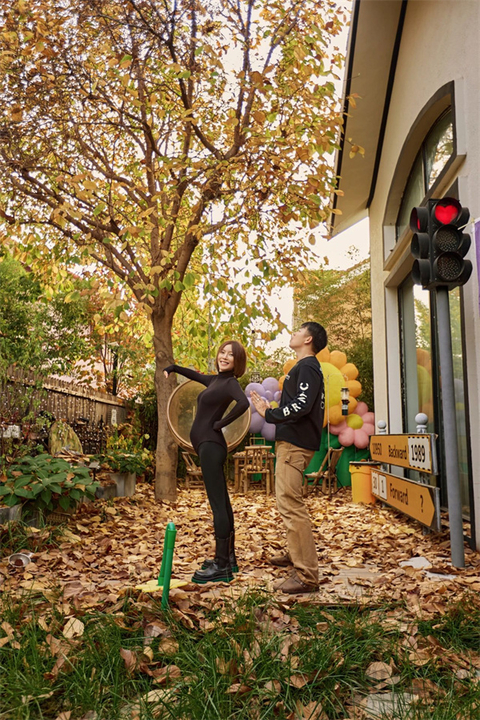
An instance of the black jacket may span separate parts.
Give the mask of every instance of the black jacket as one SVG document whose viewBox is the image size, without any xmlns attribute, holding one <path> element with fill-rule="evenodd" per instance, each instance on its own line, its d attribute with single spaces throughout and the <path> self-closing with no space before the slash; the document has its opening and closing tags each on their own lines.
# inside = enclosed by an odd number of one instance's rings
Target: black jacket
<svg viewBox="0 0 480 720">
<path fill-rule="evenodd" d="M 319 449 L 323 425 L 325 404 L 324 383 L 323 375 L 320 364 L 315 356 L 307 356 L 296 363 L 285 378 L 279 407 L 268 409 L 264 415 L 267 422 L 276 424 L 276 440 L 289 442 L 299 447 L 315 451 Z"/>
</svg>

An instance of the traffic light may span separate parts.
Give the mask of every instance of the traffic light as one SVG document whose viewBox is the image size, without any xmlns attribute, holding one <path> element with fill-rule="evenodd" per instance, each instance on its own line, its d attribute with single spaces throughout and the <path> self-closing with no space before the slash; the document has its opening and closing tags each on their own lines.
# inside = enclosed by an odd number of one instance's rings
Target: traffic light
<svg viewBox="0 0 480 720">
<path fill-rule="evenodd" d="M 414 233 L 411 243 L 411 252 L 415 259 L 412 270 L 412 280 L 427 289 L 443 286 L 452 289 L 467 282 L 472 272 L 472 262 L 464 259 L 471 245 L 471 238 L 463 230 L 469 219 L 470 215 L 468 208 L 463 208 L 456 198 L 429 199 L 426 207 L 413 208 L 410 218 L 410 228 Z"/>
</svg>

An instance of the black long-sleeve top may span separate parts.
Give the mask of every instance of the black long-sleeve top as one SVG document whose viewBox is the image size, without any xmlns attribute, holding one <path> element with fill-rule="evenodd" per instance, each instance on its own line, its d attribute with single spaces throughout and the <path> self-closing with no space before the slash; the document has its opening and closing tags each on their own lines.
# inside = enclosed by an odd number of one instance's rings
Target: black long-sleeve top
<svg viewBox="0 0 480 720">
<path fill-rule="evenodd" d="M 190 439 L 197 454 L 201 442 L 212 441 L 227 447 L 222 429 L 239 417 L 249 408 L 249 403 L 238 381 L 234 376 L 233 371 L 221 372 L 217 375 L 205 375 L 190 369 L 173 364 L 163 369 L 168 373 L 175 372 L 204 385 L 206 389 L 199 394 L 197 400 L 197 412 L 190 433 Z M 232 401 L 236 401 L 236 405 L 232 409 L 224 418 L 223 415 Z"/>
<path fill-rule="evenodd" d="M 323 374 L 319 362 L 315 356 L 307 356 L 296 363 L 285 378 L 279 407 L 266 410 L 265 417 L 267 422 L 276 424 L 276 440 L 289 442 L 301 448 L 313 450 L 319 450 L 324 417 L 325 402 Z"/>
</svg>

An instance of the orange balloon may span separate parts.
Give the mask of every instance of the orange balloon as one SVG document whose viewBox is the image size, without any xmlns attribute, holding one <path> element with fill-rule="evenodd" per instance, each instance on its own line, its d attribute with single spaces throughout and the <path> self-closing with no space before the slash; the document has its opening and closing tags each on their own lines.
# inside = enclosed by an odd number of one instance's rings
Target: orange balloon
<svg viewBox="0 0 480 720">
<path fill-rule="evenodd" d="M 278 381 L 279 386 L 279 390 L 282 390 L 285 379 L 286 376 L 284 375 L 280 377 Z"/>
<path fill-rule="evenodd" d="M 348 415 L 354 413 L 358 404 L 358 402 L 355 397 L 351 395 L 349 398 L 348 413 Z"/>
<path fill-rule="evenodd" d="M 329 362 L 339 369 L 346 365 L 347 361 L 347 357 L 345 353 L 340 351 L 336 350 L 330 353 L 330 358 Z"/>
<path fill-rule="evenodd" d="M 341 404 L 337 404 L 327 409 L 326 414 L 331 425 L 337 425 L 345 419 L 342 415 Z"/>
<path fill-rule="evenodd" d="M 416 350 L 417 364 L 425 368 L 431 373 L 431 358 L 430 353 L 426 350 L 422 348 L 417 348 Z"/>
<path fill-rule="evenodd" d="M 339 369 L 345 377 L 349 380 L 354 380 L 359 376 L 359 371 L 356 366 L 352 363 L 348 363 Z"/>
<path fill-rule="evenodd" d="M 283 367 L 283 371 L 285 375 L 288 374 L 288 373 L 292 367 L 296 364 L 297 360 L 295 359 L 291 359 L 287 361 L 286 361 Z"/>
<path fill-rule="evenodd" d="M 362 386 L 360 382 L 356 380 L 349 380 L 345 383 L 349 390 L 350 396 L 354 398 L 358 397 L 361 394 L 362 390 Z"/>
<path fill-rule="evenodd" d="M 319 362 L 329 362 L 330 358 L 330 352 L 328 348 L 329 347 L 326 347 L 320 351 L 316 356 Z"/>
</svg>

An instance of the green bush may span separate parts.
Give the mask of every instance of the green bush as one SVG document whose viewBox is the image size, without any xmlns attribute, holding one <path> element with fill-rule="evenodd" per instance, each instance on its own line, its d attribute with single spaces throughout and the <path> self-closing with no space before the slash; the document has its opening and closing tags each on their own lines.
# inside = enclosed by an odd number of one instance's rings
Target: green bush
<svg viewBox="0 0 480 720">
<path fill-rule="evenodd" d="M 96 490 L 100 483 L 93 481 L 86 467 L 73 466 L 63 459 L 46 454 L 42 454 L 35 457 L 26 456 L 6 468 L 6 473 L 0 479 L 0 502 L 10 507 L 17 504 L 23 504 L 27 510 L 53 511 L 59 507 L 64 510 L 70 509 L 85 496 L 89 499 L 94 499 Z"/>
</svg>

